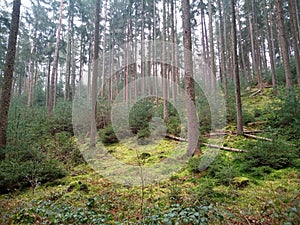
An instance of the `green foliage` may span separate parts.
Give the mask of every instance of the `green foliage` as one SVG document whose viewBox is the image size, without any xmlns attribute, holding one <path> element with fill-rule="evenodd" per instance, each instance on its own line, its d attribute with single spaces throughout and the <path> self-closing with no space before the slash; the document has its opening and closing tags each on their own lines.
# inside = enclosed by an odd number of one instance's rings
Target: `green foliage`
<svg viewBox="0 0 300 225">
<path fill-rule="evenodd" d="M 91 198 L 86 203 L 86 207 L 74 207 L 68 204 L 64 203 L 60 203 L 56 204 L 49 200 L 45 201 L 42 200 L 37 203 L 37 207 L 32 207 L 25 209 L 20 210 L 18 213 L 13 216 L 12 221 L 17 224 L 36 224 L 42 222 L 45 224 L 106 224 L 106 222 L 111 220 L 111 214 L 104 214 L 93 210 L 95 204 L 95 200 Z"/>
<path fill-rule="evenodd" d="M 270 115 L 271 124 L 276 128 L 280 128 L 282 133 L 286 135 L 288 140 L 298 140 L 300 136 L 300 89 L 295 89 L 289 90 L 283 89 L 285 90 L 280 90 L 279 99 L 274 100 L 269 111 L 271 112 Z"/>
<path fill-rule="evenodd" d="M 239 175 L 238 169 L 235 166 L 231 161 L 226 158 L 226 155 L 220 154 L 215 158 L 214 162 L 209 166 L 209 167 L 207 171 L 208 172 L 208 176 L 213 178 L 217 179 L 217 183 L 220 184 L 225 185 L 229 185 L 233 182 L 235 177 Z"/>
<path fill-rule="evenodd" d="M 267 172 L 271 172 L 269 168 L 280 169 L 295 165 L 295 159 L 299 157 L 299 150 L 292 146 L 288 145 L 281 141 L 265 142 L 267 141 L 259 141 L 255 142 L 249 142 L 247 149 L 249 149 L 248 152 L 243 155 L 244 167 L 245 171 L 259 172 L 263 171 L 257 171 L 257 168 L 262 167 L 259 169 Z"/>
<path fill-rule="evenodd" d="M 150 98 L 146 98 L 139 101 L 131 108 L 129 116 L 129 123 L 131 130 L 134 134 L 136 134 L 141 130 L 149 129 L 149 123 L 153 115 L 154 109 L 154 105 L 153 100 L 152 102 Z"/>
<path fill-rule="evenodd" d="M 112 125 L 110 125 L 100 131 L 100 139 L 103 144 L 107 145 L 115 143 L 118 143 L 119 141 L 117 137 L 114 132 Z"/>
<path fill-rule="evenodd" d="M 0 192 L 6 192 L 21 188 L 28 186 L 35 188 L 38 184 L 60 178 L 66 175 L 66 171 L 60 162 L 56 159 L 51 158 L 43 153 L 40 152 L 34 149 L 26 149 L 20 150 L 8 148 L 6 155 L 6 159 L 0 162 Z"/>
<path fill-rule="evenodd" d="M 215 206 L 211 204 L 207 205 L 201 205 L 186 207 L 179 204 L 172 204 L 168 210 L 160 214 L 154 214 L 147 216 L 142 222 L 137 224 L 156 224 L 161 225 L 165 224 L 169 225 L 176 224 L 209 224 L 212 218 L 219 222 L 223 220 L 223 216 L 222 215 Z"/>
</svg>

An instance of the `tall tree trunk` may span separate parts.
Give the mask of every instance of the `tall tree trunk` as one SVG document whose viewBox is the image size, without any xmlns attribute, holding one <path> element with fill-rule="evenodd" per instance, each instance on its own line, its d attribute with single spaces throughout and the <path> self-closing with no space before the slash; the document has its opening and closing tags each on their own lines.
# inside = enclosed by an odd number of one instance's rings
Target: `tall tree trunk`
<svg viewBox="0 0 300 225">
<path fill-rule="evenodd" d="M 288 0 L 288 2 L 289 6 L 288 6 L 290 17 L 290 21 L 292 34 L 293 46 L 294 51 L 296 68 L 297 78 L 297 82 L 300 87 L 300 63 L 299 46 L 297 28 L 297 23 L 296 7 L 294 0 Z"/>
<path fill-rule="evenodd" d="M 144 80 L 145 74 L 145 14 L 144 16 L 145 10 L 145 0 L 142 0 L 141 5 L 142 3 L 142 10 L 141 8 L 142 18 L 141 36 L 141 71 L 142 85 L 141 89 L 142 93 L 144 93 L 145 87 L 145 78 Z"/>
<path fill-rule="evenodd" d="M 188 136 L 188 140 L 187 155 L 190 156 L 194 154 L 199 156 L 201 153 L 199 141 L 199 127 L 195 105 L 195 95 L 193 73 L 193 67 L 192 44 L 191 33 L 190 10 L 190 5 L 189 0 L 182 0 L 182 10 L 183 26 L 182 24 L 183 30 L 183 36 L 184 58 L 185 87 L 186 97 L 187 120 Z"/>
<path fill-rule="evenodd" d="M 105 87 L 105 63 L 106 57 L 105 59 L 106 53 L 105 49 L 106 47 L 106 38 L 107 22 L 107 2 L 106 0 L 104 7 L 104 15 L 105 17 L 104 22 L 103 39 L 103 44 L 102 61 L 102 68 L 101 81 L 100 96 L 103 97 L 104 97 Z"/>
<path fill-rule="evenodd" d="M 98 70 L 99 50 L 99 32 L 100 12 L 100 0 L 96 0 L 95 24 L 94 44 L 93 65 L 92 83 L 91 98 L 92 103 L 91 120 L 90 144 L 90 147 L 95 147 L 96 145 L 96 135 L 97 131 L 96 124 L 96 118 L 97 98 L 97 86 Z"/>
<path fill-rule="evenodd" d="M 71 57 L 72 45 L 73 27 L 72 29 L 73 21 L 72 4 L 72 0 L 69 0 L 69 8 L 68 27 L 68 36 L 67 49 L 66 62 L 65 87 L 64 99 L 65 101 L 69 100 L 70 96 L 70 86 L 71 68 Z"/>
<path fill-rule="evenodd" d="M 27 106 L 30 107 L 31 105 L 32 97 L 33 81 L 32 66 L 33 62 L 32 59 L 32 55 L 34 48 L 34 46 L 31 47 L 29 62 L 28 65 L 28 79 L 27 84 L 28 82 L 27 91 Z"/>
<path fill-rule="evenodd" d="M 10 105 L 12 88 L 13 77 L 15 60 L 16 48 L 19 26 L 20 10 L 21 0 L 13 0 L 13 9 L 11 22 L 10 27 L 10 32 L 8 41 L 8 45 L 5 63 L 4 73 L 4 77 L 0 102 L 0 149 L 6 147 L 7 138 L 6 134 L 8 123 L 8 113 Z M 5 159 L 5 154 L 0 151 L 0 160 Z"/>
<path fill-rule="evenodd" d="M 54 56 L 54 61 L 53 61 L 51 77 L 50 86 L 49 98 L 48 111 L 48 117 L 51 117 L 52 115 L 54 105 L 55 91 L 55 83 L 57 70 L 58 64 L 59 45 L 60 43 L 60 36 L 62 24 L 62 16 L 63 0 L 61 0 L 60 3 L 60 10 L 59 23 L 57 31 L 56 44 Z"/>
<path fill-rule="evenodd" d="M 268 16 L 269 16 L 266 9 L 267 8 L 266 1 L 267 0 L 264 0 L 264 20 L 266 28 L 267 34 L 267 39 L 269 54 L 271 71 L 272 81 L 273 92 L 276 96 L 277 93 L 276 88 L 276 76 L 275 63 L 274 46 L 272 42 L 273 40 L 271 33 L 272 25 L 270 29 L 269 19 L 268 21 Z M 272 21 L 272 17 L 270 17 L 270 21 Z"/>
<path fill-rule="evenodd" d="M 233 72 L 235 83 L 236 106 L 237 116 L 237 134 L 242 135 L 243 133 L 243 129 L 242 110 L 242 106 L 240 88 L 239 69 L 238 63 L 237 46 L 236 21 L 235 4 L 235 0 L 231 0 L 232 21 L 232 40 L 233 60 Z"/>
<path fill-rule="evenodd" d="M 91 83 L 92 77 L 91 79 L 92 67 L 92 42 L 90 39 L 89 43 L 88 54 L 88 78 L 87 91 L 88 95 L 87 93 L 89 100 L 91 97 Z"/>
<path fill-rule="evenodd" d="M 163 103 L 164 115 L 163 113 L 164 120 L 167 120 L 169 116 L 168 109 L 168 94 L 167 90 L 168 90 L 166 79 L 167 81 L 167 71 L 166 54 L 167 56 L 166 47 L 167 26 L 166 15 L 166 2 L 167 1 L 163 0 L 163 29 L 162 36 L 163 34 L 162 53 L 162 63 L 161 67 L 162 71 L 162 79 L 163 97 Z"/>
<path fill-rule="evenodd" d="M 212 9 L 213 5 L 212 4 L 212 0 L 210 0 L 208 1 L 209 17 L 209 42 L 210 54 L 210 58 L 211 76 L 212 74 L 211 81 L 211 91 L 214 92 L 216 87 L 216 72 L 215 57 L 214 44 L 213 27 L 213 14 Z"/>
<path fill-rule="evenodd" d="M 292 86 L 292 76 L 290 62 L 289 54 L 289 50 L 287 40 L 287 36 L 284 23 L 283 14 L 283 4 L 282 0 L 276 0 L 275 3 L 275 13 L 277 22 L 278 30 L 278 37 L 282 54 L 283 61 L 285 73 L 286 82 L 286 86 L 287 88 L 291 88 Z"/>
</svg>

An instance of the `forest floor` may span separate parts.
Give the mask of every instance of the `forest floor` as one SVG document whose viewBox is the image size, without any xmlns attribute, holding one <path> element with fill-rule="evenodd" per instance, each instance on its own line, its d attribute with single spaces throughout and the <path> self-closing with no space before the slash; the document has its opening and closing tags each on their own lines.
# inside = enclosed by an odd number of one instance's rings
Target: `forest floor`
<svg viewBox="0 0 300 225">
<path fill-rule="evenodd" d="M 40 185 L 0 196 L 0 218 L 1 224 L 286 224 L 300 224 L 300 181 L 299 158 L 296 160 L 298 164 L 279 169 L 261 165 L 251 169 L 245 169 L 245 160 L 250 159 L 242 156 L 246 153 L 240 153 L 228 151 L 221 151 L 214 162 L 207 170 L 199 171 L 197 167 L 199 160 L 198 156 L 193 158 L 181 169 L 168 178 L 155 183 L 143 186 L 122 185 L 114 183 L 102 176 L 87 164 L 84 163 L 70 169 L 68 175 L 63 178 Z M 269 149 L 280 140 L 283 145 L 275 148 L 283 147 L 282 151 L 291 146 L 298 145 L 297 140 L 290 141 L 269 125 L 265 107 L 270 101 L 270 89 L 249 97 L 256 90 L 251 90 L 243 96 L 246 125 L 245 130 L 264 130 L 255 136 L 263 137 L 269 140 L 258 140 L 252 137 L 237 136 L 233 133 L 229 133 L 224 137 L 223 146 L 250 151 L 255 151 L 256 146 L 263 146 L 268 154 Z M 166 139 L 161 141 L 160 146 L 143 161 L 145 165 L 150 165 L 169 155 L 179 141 Z M 130 151 L 119 144 L 115 144 L 108 147 L 116 158 L 120 158 L 124 163 L 135 164 L 134 152 L 130 155 Z M 226 130 L 231 131 L 235 129 L 234 124 L 228 124 Z"/>
</svg>

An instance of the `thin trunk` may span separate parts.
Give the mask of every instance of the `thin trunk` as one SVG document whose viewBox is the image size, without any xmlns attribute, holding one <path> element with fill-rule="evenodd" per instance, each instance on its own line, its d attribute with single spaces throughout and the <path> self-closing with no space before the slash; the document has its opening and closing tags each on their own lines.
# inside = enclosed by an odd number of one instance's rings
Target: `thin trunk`
<svg viewBox="0 0 300 225">
<path fill-rule="evenodd" d="M 60 36 L 62 24 L 62 16 L 63 0 L 61 0 L 60 3 L 60 10 L 59 23 L 57 31 L 56 44 L 54 56 L 54 61 L 53 61 L 51 77 L 50 86 L 49 98 L 48 111 L 48 116 L 51 117 L 52 115 L 54 105 L 55 91 L 55 79 L 57 71 L 58 61 L 58 57 L 60 40 Z"/>
<path fill-rule="evenodd" d="M 96 118 L 97 98 L 97 90 L 98 70 L 99 50 L 99 32 L 100 12 L 100 0 L 96 0 L 95 22 L 94 46 L 93 63 L 93 65 L 92 84 L 91 97 L 92 104 L 91 117 L 91 122 L 90 143 L 90 147 L 95 147 L 96 145 L 96 135 L 97 131 L 96 122 Z"/>
<path fill-rule="evenodd" d="M 34 48 L 34 46 L 32 46 L 30 54 L 30 57 L 28 65 L 28 80 L 27 97 L 27 106 L 29 107 L 31 106 L 32 96 L 33 82 L 32 65 L 33 64 L 32 57 L 31 58 Z"/>
<path fill-rule="evenodd" d="M 211 81 L 211 91 L 214 92 L 216 87 L 216 72 L 215 57 L 214 44 L 213 27 L 213 14 L 212 9 L 213 5 L 212 4 L 212 0 L 210 0 L 208 1 L 209 17 L 209 40 L 210 56 L 210 60 L 211 76 L 212 74 Z"/>
<path fill-rule="evenodd" d="M 69 11 L 70 15 L 68 18 L 68 39 L 67 46 L 66 63 L 65 81 L 65 88 L 64 99 L 65 101 L 69 100 L 70 94 L 70 85 L 71 67 L 71 51 L 72 45 L 71 47 L 72 37 L 72 22 L 71 3 L 72 5 L 71 1 L 73 0 L 69 0 Z"/>
<path fill-rule="evenodd" d="M 242 106 L 240 88 L 239 69 L 238 63 L 237 46 L 236 22 L 235 5 L 235 0 L 231 0 L 232 21 L 232 43 L 233 57 L 233 61 L 234 65 L 233 68 L 233 72 L 235 83 L 236 106 L 237 116 L 237 132 L 238 136 L 243 134 L 243 129 L 242 110 Z"/>
<path fill-rule="evenodd" d="M 167 120 L 169 116 L 168 113 L 168 95 L 167 88 L 168 90 L 166 79 L 167 81 L 167 72 L 166 53 L 166 32 L 167 28 L 166 19 L 166 2 L 167 1 L 163 0 L 163 29 L 162 36 L 163 34 L 162 53 L 162 63 L 161 67 L 162 71 L 162 79 L 163 97 L 163 106 L 164 112 L 163 117 L 164 115 L 164 120 Z"/>
<path fill-rule="evenodd" d="M 91 96 L 91 81 L 92 65 L 92 41 L 90 41 L 89 44 L 88 53 L 89 51 L 88 62 L 88 78 L 87 91 L 88 95 L 87 93 L 89 100 Z"/>
<path fill-rule="evenodd" d="M 281 49 L 284 67 L 285 73 L 286 82 L 286 86 L 287 88 L 291 88 L 292 86 L 292 76 L 290 62 L 289 54 L 289 50 L 287 41 L 287 37 L 286 30 L 283 17 L 283 4 L 282 0 L 276 0 L 275 5 L 275 13 L 277 22 L 278 32 L 278 37 Z"/>
<path fill-rule="evenodd" d="M 276 77 L 275 64 L 274 47 L 272 42 L 273 40 L 271 33 L 272 27 L 272 17 L 270 17 L 271 25 L 271 29 L 270 27 L 268 18 L 269 16 L 267 12 L 267 9 L 266 0 L 264 0 L 264 22 L 266 27 L 267 35 L 267 39 L 269 54 L 271 71 L 272 81 L 273 93 L 276 94 L 277 94 L 276 89 Z"/>
<path fill-rule="evenodd" d="M 106 44 L 106 39 L 107 23 L 107 2 L 106 0 L 104 7 L 104 14 L 105 18 L 104 22 L 103 39 L 103 45 L 102 62 L 102 66 L 101 83 L 100 96 L 103 97 L 104 97 L 105 87 L 105 63 L 106 57 L 105 59 L 106 51 L 105 52 Z"/>
<path fill-rule="evenodd" d="M 142 19 L 141 36 L 141 69 L 142 87 L 142 93 L 144 93 L 145 87 L 145 78 L 144 80 L 145 74 L 145 16 L 144 14 L 145 0 L 142 0 L 142 7 L 141 11 L 142 15 Z"/>
<path fill-rule="evenodd" d="M 297 16 L 295 8 L 296 8 L 296 4 L 295 4 L 294 0 L 288 0 L 288 4 L 289 4 L 288 8 L 289 10 L 291 27 L 292 35 L 293 46 L 294 52 L 296 69 L 297 77 L 297 82 L 300 87 L 300 63 L 299 46 L 298 42 L 297 23 Z"/>
</svg>

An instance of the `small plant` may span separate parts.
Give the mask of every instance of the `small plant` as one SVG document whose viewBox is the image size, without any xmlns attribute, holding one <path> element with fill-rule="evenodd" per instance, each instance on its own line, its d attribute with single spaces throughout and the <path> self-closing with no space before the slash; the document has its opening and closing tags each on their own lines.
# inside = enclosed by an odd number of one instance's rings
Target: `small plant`
<svg viewBox="0 0 300 225">
<path fill-rule="evenodd" d="M 119 141 L 117 137 L 114 132 L 112 125 L 109 125 L 100 132 L 100 140 L 101 140 L 103 144 L 107 144 L 107 145 L 115 143 L 118 143 Z"/>
</svg>

